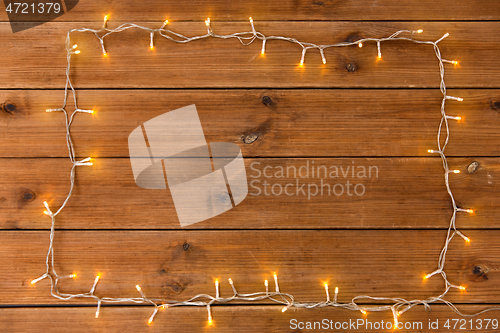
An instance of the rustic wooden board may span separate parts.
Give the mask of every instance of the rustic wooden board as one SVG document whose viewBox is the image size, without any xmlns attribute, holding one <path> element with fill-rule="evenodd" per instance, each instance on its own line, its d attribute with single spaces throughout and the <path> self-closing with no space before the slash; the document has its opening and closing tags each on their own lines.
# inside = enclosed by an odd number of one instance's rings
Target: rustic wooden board
<svg viewBox="0 0 500 333">
<path fill-rule="evenodd" d="M 369 0 L 323 1 L 306 0 L 298 1 L 289 0 L 273 2 L 263 0 L 251 1 L 241 1 L 221 0 L 206 2 L 185 2 L 165 3 L 151 0 L 138 2 L 133 0 L 119 1 L 110 1 L 88 0 L 80 1 L 76 7 L 62 17 L 57 21 L 99 21 L 104 14 L 110 14 L 112 19 L 141 21 L 162 20 L 169 19 L 174 21 L 185 20 L 203 21 L 208 15 L 214 20 L 247 20 L 249 16 L 253 16 L 255 20 L 305 20 L 309 21 L 316 20 L 423 20 L 500 20 L 500 7 L 498 2 L 494 0 L 482 0 L 480 4 L 466 0 L 423 1 L 413 0 L 408 0 L 403 3 L 390 0 L 379 0 L 375 2 Z M 0 21 L 7 21 L 6 13 L 1 12 Z"/>
<path fill-rule="evenodd" d="M 272 279 L 273 272 L 278 272 L 281 291 L 293 294 L 297 301 L 320 301 L 325 298 L 323 285 L 325 281 L 339 287 L 339 301 L 347 302 L 356 295 L 366 295 L 425 299 L 443 292 L 443 280 L 436 276 L 424 282 L 422 276 L 436 268 L 438 257 L 445 238 L 445 232 L 440 230 L 387 230 L 351 231 L 345 230 L 296 231 L 58 231 L 55 236 L 55 268 L 61 274 L 78 273 L 77 279 L 61 282 L 60 287 L 61 292 L 89 292 L 96 274 L 102 274 L 95 295 L 114 297 L 137 297 L 136 283 L 151 297 L 183 300 L 200 293 L 215 293 L 214 281 L 217 277 L 221 282 L 221 295 L 229 295 L 231 290 L 227 280 L 230 276 L 241 293 L 264 291 L 264 279 Z M 466 292 L 452 291 L 446 299 L 459 303 L 496 303 L 500 296 L 498 271 L 500 263 L 498 255 L 500 231 L 467 230 L 467 234 L 473 241 L 468 245 L 459 237 L 451 243 L 447 258 L 446 271 L 450 281 L 468 286 Z M 2 231 L 0 235 L 2 247 L 1 263 L 3 268 L 0 274 L 4 290 L 0 296 L 1 304 L 61 304 L 49 294 L 49 280 L 44 280 L 33 286 L 29 281 L 44 273 L 44 263 L 49 234 L 45 231 Z M 78 299 L 74 301 L 79 304 L 94 301 Z"/>
<path fill-rule="evenodd" d="M 0 313 L 3 319 L 0 323 L 0 329 L 13 333 L 19 333 L 28 331 L 33 333 L 44 332 L 65 333 L 69 331 L 77 333 L 98 332 L 118 333 L 127 332 L 163 332 L 168 331 L 179 332 L 290 332 L 294 325 L 290 326 L 294 318 L 299 322 L 310 322 L 326 320 L 336 322 L 346 322 L 364 319 L 364 326 L 359 326 L 358 330 L 364 332 L 381 332 L 374 323 L 389 322 L 393 323 L 389 313 L 370 313 L 366 318 L 357 313 L 346 310 L 329 308 L 312 310 L 308 309 L 291 309 L 282 314 L 279 306 L 264 306 L 212 307 L 214 321 L 212 326 L 208 326 L 206 321 L 207 311 L 203 308 L 177 308 L 159 312 L 152 325 L 148 327 L 147 320 L 152 312 L 151 307 L 102 307 L 99 319 L 94 319 L 95 308 L 29 308 L 1 309 Z M 450 309 L 444 305 L 434 305 L 431 312 L 426 312 L 422 306 L 405 313 L 401 323 L 411 323 L 411 329 L 405 329 L 404 332 L 426 332 L 430 321 L 434 323 L 437 319 L 441 330 L 448 332 L 465 332 L 460 327 L 463 323 L 458 323 L 454 329 L 455 323 L 452 319 L 462 319 Z M 473 330 L 467 329 L 466 332 L 494 332 L 491 322 L 486 330 L 487 319 L 498 318 L 497 312 L 490 312 L 473 319 Z M 461 305 L 459 310 L 469 313 L 481 311 L 482 307 L 471 305 Z M 450 319 L 451 329 L 443 328 L 447 319 Z M 366 321 L 371 322 L 373 329 L 366 329 Z M 326 331 L 315 329 L 306 332 L 322 332 Z M 481 322 L 475 320 L 482 320 L 483 329 L 479 329 Z M 471 327 L 468 317 L 466 327 Z M 417 328 L 420 322 L 424 330 Z"/>
<path fill-rule="evenodd" d="M 73 83 L 78 88 L 172 88 L 221 87 L 225 88 L 250 87 L 312 87 L 316 88 L 337 87 L 368 87 L 372 88 L 415 87 L 435 88 L 439 86 L 438 64 L 432 46 L 418 45 L 407 42 L 389 42 L 382 45 L 383 61 L 376 61 L 376 45 L 368 43 L 361 49 L 356 46 L 326 50 L 328 63 L 323 66 L 319 53 L 308 52 L 304 67 L 298 67 L 301 53 L 301 47 L 285 42 L 269 41 L 265 57 L 260 56 L 261 45 L 257 43 L 247 47 L 234 40 L 210 39 L 187 44 L 178 44 L 157 38 L 155 51 L 149 51 L 149 34 L 135 30 L 112 36 L 105 41 L 109 56 L 104 58 L 98 41 L 92 33 L 80 34 L 71 41 L 78 43 L 81 54 L 76 56 L 72 73 Z M 264 34 L 290 36 L 304 41 L 326 44 L 368 37 L 386 37 L 401 29 L 424 29 L 425 33 L 417 37 L 423 40 L 436 40 L 448 31 L 451 35 L 440 46 L 444 58 L 460 60 L 460 65 L 456 68 L 449 63 L 446 78 L 448 87 L 491 88 L 500 87 L 500 67 L 497 66 L 500 22 L 310 22 L 305 26 L 303 22 L 261 22 L 256 28 Z M 91 27 L 99 28 L 100 23 L 74 22 L 70 23 L 48 23 L 13 35 L 8 23 L 0 23 L 0 34 L 4 36 L 3 45 L 8 50 L 2 58 L 3 65 L 0 69 L 2 88 L 62 88 L 65 81 L 66 53 L 63 45 L 69 28 Z M 204 22 L 175 22 L 170 25 L 175 31 L 189 35 L 206 34 Z M 251 31 L 249 23 L 215 22 L 212 27 L 217 34 Z M 159 27 L 160 22 L 145 22 L 146 26 Z M 110 22 L 108 27 L 117 27 L 121 22 Z"/>
<path fill-rule="evenodd" d="M 214 218 L 185 227 L 196 229 L 256 229 L 389 228 L 447 228 L 451 214 L 451 202 L 444 185 L 442 165 L 440 158 L 314 159 L 273 159 L 245 159 L 249 191 L 247 198 L 235 208 Z M 57 217 L 57 229 L 179 229 L 180 226 L 169 190 L 148 190 L 140 188 L 135 184 L 129 159 L 96 159 L 94 167 L 80 167 L 77 172 L 77 180 L 74 194 L 63 212 Z M 70 162 L 65 159 L 1 159 L 0 172 L 3 184 L 0 190 L 0 206 L 4 214 L 0 215 L 0 229 L 49 229 L 51 220 L 42 213 L 45 199 L 54 208 L 61 205 L 69 188 L 69 176 Z M 450 167 L 461 170 L 461 174 L 450 176 L 450 183 L 459 205 L 465 208 L 475 208 L 475 214 L 460 213 L 457 221 L 462 228 L 498 228 L 500 224 L 500 206 L 497 183 L 500 176 L 500 162 L 498 158 L 450 158 Z M 480 164 L 473 174 L 468 174 L 468 166 L 473 160 Z M 321 193 L 321 181 L 330 185 L 331 193 L 326 185 Z M 353 178 L 352 166 L 357 167 Z M 338 168 L 338 178 L 333 173 Z M 365 193 L 361 195 L 364 186 Z"/>
<path fill-rule="evenodd" d="M 80 107 L 98 110 L 95 115 L 79 114 L 75 120 L 72 133 L 78 155 L 98 157 L 128 157 L 128 136 L 137 126 L 158 115 L 191 104 L 196 104 L 207 141 L 235 142 L 240 146 L 244 157 L 261 156 L 277 157 L 312 156 L 429 156 L 427 149 L 436 147 L 436 134 L 440 119 L 440 103 L 442 97 L 438 89 L 426 90 L 278 90 L 239 90 L 78 90 Z M 63 91 L 31 90 L 0 90 L 0 104 L 4 102 L 4 111 L 0 110 L 0 155 L 6 157 L 67 157 L 64 118 L 61 113 L 45 113 L 44 109 L 62 106 Z M 451 102 L 447 104 L 447 113 L 463 117 L 460 122 L 450 121 L 451 137 L 447 150 L 448 156 L 500 156 L 500 94 L 500 90 L 449 90 L 450 95 L 463 96 L 463 103 Z"/>
</svg>

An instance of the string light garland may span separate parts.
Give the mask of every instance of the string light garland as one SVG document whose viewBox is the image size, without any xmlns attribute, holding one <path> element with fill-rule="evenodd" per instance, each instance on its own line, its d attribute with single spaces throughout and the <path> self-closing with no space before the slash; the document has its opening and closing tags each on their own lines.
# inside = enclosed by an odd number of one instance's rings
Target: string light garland
<svg viewBox="0 0 500 333">
<path fill-rule="evenodd" d="M 73 164 L 70 171 L 70 190 L 61 206 L 53 213 L 47 202 L 43 202 L 45 209 L 44 213 L 51 218 L 51 226 L 48 251 L 45 262 L 46 270 L 41 276 L 31 281 L 31 285 L 48 278 L 51 284 L 50 295 L 61 300 L 70 300 L 76 298 L 90 298 L 97 302 L 95 317 L 99 317 L 102 303 L 126 303 L 149 304 L 155 308 L 147 323 L 152 324 L 159 310 L 179 306 L 203 306 L 207 308 L 209 326 L 213 324 L 211 305 L 238 301 L 250 302 L 271 301 L 284 306 L 281 311 L 285 312 L 290 308 L 308 308 L 337 307 L 360 312 L 365 316 L 370 312 L 391 311 L 394 321 L 394 328 L 399 328 L 399 317 L 405 312 L 418 305 L 423 305 L 426 309 L 430 309 L 430 304 L 441 302 L 449 306 L 453 311 L 462 316 L 472 317 L 491 310 L 500 309 L 492 306 L 474 314 L 463 314 L 450 302 L 443 298 L 452 288 L 462 291 L 466 290 L 465 286 L 451 283 L 448 279 L 444 267 L 449 244 L 457 234 L 468 244 L 471 240 L 456 228 L 456 217 L 459 212 L 474 214 L 473 208 L 458 207 L 450 187 L 449 178 L 450 174 L 458 174 L 460 170 L 450 170 L 445 152 L 450 136 L 448 120 L 460 121 L 462 117 L 448 115 L 445 111 L 446 101 L 463 102 L 462 98 L 448 95 L 444 78 L 444 62 L 457 66 L 459 61 L 442 59 L 438 43 L 449 36 L 448 32 L 436 41 L 423 41 L 414 39 L 414 34 L 421 34 L 424 30 L 400 30 L 385 38 L 363 38 L 356 41 L 324 45 L 302 42 L 294 38 L 279 36 L 267 36 L 255 30 L 254 21 L 250 16 L 251 31 L 222 35 L 216 34 L 212 31 L 210 17 L 204 21 L 208 32 L 203 35 L 188 37 L 165 28 L 170 24 L 167 19 L 158 30 L 131 23 L 125 23 L 114 29 L 106 27 L 110 16 L 106 15 L 101 29 L 82 28 L 69 30 L 66 39 L 67 62 L 66 73 L 66 82 L 62 108 L 47 109 L 46 112 L 63 112 L 66 122 L 66 139 L 70 160 Z M 427 152 L 441 156 L 444 172 L 444 182 L 451 201 L 453 209 L 445 243 L 439 257 L 437 269 L 423 276 L 425 281 L 435 275 L 441 275 L 446 288 L 440 295 L 422 300 L 408 300 L 399 298 L 364 296 L 357 296 L 347 303 L 338 303 L 339 288 L 335 287 L 333 301 L 330 296 L 329 285 L 324 283 L 326 297 L 325 301 L 314 303 L 297 302 L 292 294 L 280 292 L 277 273 L 273 275 L 275 291 L 269 291 L 269 280 L 264 281 L 265 291 L 243 294 L 238 292 L 232 279 L 227 280 L 234 294 L 229 297 L 220 297 L 220 281 L 215 279 L 215 297 L 208 294 L 199 294 L 187 300 L 179 301 L 165 299 L 149 298 L 139 285 L 135 286 L 141 297 L 127 297 L 123 298 L 101 297 L 95 295 L 96 288 L 100 280 L 100 275 L 96 276 L 92 287 L 88 293 L 72 294 L 60 292 L 58 286 L 60 280 L 76 278 L 77 274 L 62 275 L 57 273 L 54 266 L 54 240 L 56 217 L 65 207 L 72 195 L 75 184 L 76 167 L 93 165 L 91 157 L 77 161 L 74 146 L 71 136 L 71 126 L 77 113 L 94 113 L 93 110 L 80 109 L 77 104 L 76 93 L 70 78 L 72 56 L 79 55 L 78 44 L 71 44 L 71 34 L 89 32 L 95 34 L 100 44 L 104 58 L 108 56 L 103 40 L 108 36 L 132 28 L 140 29 L 149 32 L 149 47 L 154 50 L 154 37 L 158 35 L 174 42 L 185 43 L 207 38 L 231 39 L 236 38 L 244 45 L 248 45 L 259 39 L 262 43 L 261 54 L 265 54 L 267 42 L 274 40 L 287 41 L 301 46 L 302 50 L 299 65 L 303 67 L 307 50 L 318 50 L 324 65 L 327 61 L 324 50 L 334 47 L 358 46 L 360 48 L 367 43 L 377 43 L 377 60 L 382 59 L 381 44 L 388 41 L 404 41 L 422 45 L 432 46 L 439 63 L 440 83 L 440 90 L 443 96 L 441 104 L 441 120 L 438 128 L 437 141 L 437 150 L 431 149 Z M 69 89 L 72 93 L 75 110 L 70 114 L 66 111 Z M 357 305 L 366 301 L 389 302 L 388 305 L 375 306 Z M 444 129 L 446 135 L 443 143 L 441 137 Z"/>
</svg>

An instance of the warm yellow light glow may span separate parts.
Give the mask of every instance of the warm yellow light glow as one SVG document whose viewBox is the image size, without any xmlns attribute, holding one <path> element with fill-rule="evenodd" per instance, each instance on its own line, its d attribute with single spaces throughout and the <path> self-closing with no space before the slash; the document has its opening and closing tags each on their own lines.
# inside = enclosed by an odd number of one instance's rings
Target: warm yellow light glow
<svg viewBox="0 0 500 333">
<path fill-rule="evenodd" d="M 299 63 L 299 66 L 301 66 L 301 68 L 304 64 L 304 62 L 302 61 Z"/>
<path fill-rule="evenodd" d="M 363 309 L 360 310 L 360 311 L 363 315 L 367 315 L 367 311 L 366 311 Z"/>
<path fill-rule="evenodd" d="M 108 22 L 109 16 L 109 15 L 105 15 L 104 18 L 105 23 L 107 20 Z"/>
<path fill-rule="evenodd" d="M 96 311 L 95 318 L 98 318 L 99 316 L 99 312 L 97 312 Z"/>
<path fill-rule="evenodd" d="M 268 286 L 268 280 L 264 280 L 266 281 L 264 283 L 267 288 Z"/>
<path fill-rule="evenodd" d="M 81 51 L 80 50 L 76 50 L 75 53 L 76 54 L 80 54 Z"/>
<path fill-rule="evenodd" d="M 338 294 L 339 290 L 339 289 L 337 286 L 335 289 L 335 294 Z"/>
<path fill-rule="evenodd" d="M 453 170 L 453 173 L 457 174 L 460 173 L 460 170 Z"/>
<path fill-rule="evenodd" d="M 206 26 L 208 27 L 210 24 L 210 18 L 207 18 L 205 22 Z"/>
<path fill-rule="evenodd" d="M 398 311 L 396 314 L 398 315 L 396 316 L 400 316 L 401 314 L 402 313 Z"/>
<path fill-rule="evenodd" d="M 253 23 L 253 18 L 251 17 L 249 17 L 250 22 Z"/>
<path fill-rule="evenodd" d="M 466 290 L 465 286 L 460 286 L 458 287 L 461 291 L 465 291 Z"/>
<path fill-rule="evenodd" d="M 263 48 L 261 51 L 261 55 L 264 55 L 265 54 L 265 50 Z"/>
<path fill-rule="evenodd" d="M 321 60 L 323 61 L 323 64 L 326 64 L 326 59 Z"/>
<path fill-rule="evenodd" d="M 33 285 L 37 282 L 34 280 L 32 280 L 31 283 Z"/>
<path fill-rule="evenodd" d="M 329 284 L 325 283 L 324 284 L 325 289 L 328 289 L 328 285 Z"/>
<path fill-rule="evenodd" d="M 229 277 L 228 282 L 232 285 L 233 284 L 233 280 L 230 278 Z"/>
<path fill-rule="evenodd" d="M 75 44 L 71 47 L 74 49 L 75 49 L 79 46 L 76 44 Z"/>
<path fill-rule="evenodd" d="M 141 291 L 141 287 L 138 285 L 136 285 L 136 289 L 139 291 Z"/>
<path fill-rule="evenodd" d="M 423 279 L 426 280 L 432 276 L 429 274 L 426 275 L 424 275 Z"/>
<path fill-rule="evenodd" d="M 453 65 L 457 65 L 460 63 L 458 61 L 454 60 L 451 62 Z"/>
<path fill-rule="evenodd" d="M 71 278 L 76 278 L 77 276 L 77 274 L 76 273 L 72 273 L 72 274 L 68 276 Z"/>
<path fill-rule="evenodd" d="M 168 19 L 167 21 L 166 19 L 164 22 L 164 25 L 168 25 L 169 23 Z"/>
<path fill-rule="evenodd" d="M 209 315 L 208 320 L 208 324 L 211 325 L 213 324 L 213 321 L 211 315 Z"/>
<path fill-rule="evenodd" d="M 361 48 L 363 47 L 363 44 L 362 43 L 358 43 L 358 47 Z"/>
<path fill-rule="evenodd" d="M 463 98 L 459 97 L 458 96 L 457 101 L 462 102 L 463 100 Z"/>
<path fill-rule="evenodd" d="M 285 312 L 288 310 L 288 307 L 283 307 L 281 311 L 284 313 Z"/>
<path fill-rule="evenodd" d="M 149 318 L 148 323 L 150 326 L 152 324 L 153 320 L 152 318 Z"/>
<path fill-rule="evenodd" d="M 470 243 L 471 242 L 470 238 L 466 237 L 464 238 L 467 243 Z"/>
<path fill-rule="evenodd" d="M 474 213 L 474 210 L 472 209 L 468 209 L 465 211 L 471 214 Z"/>
<path fill-rule="evenodd" d="M 377 58 L 379 60 L 383 59 L 382 58 L 382 55 L 378 55 Z"/>
<path fill-rule="evenodd" d="M 423 33 L 423 29 L 419 29 L 418 31 L 417 29 L 417 33 L 420 33 L 418 34 Z"/>
<path fill-rule="evenodd" d="M 46 210 L 45 209 L 44 214 L 49 216 L 51 214 Z"/>
<path fill-rule="evenodd" d="M 103 56 L 106 57 L 109 55 L 106 53 L 104 53 Z"/>
</svg>

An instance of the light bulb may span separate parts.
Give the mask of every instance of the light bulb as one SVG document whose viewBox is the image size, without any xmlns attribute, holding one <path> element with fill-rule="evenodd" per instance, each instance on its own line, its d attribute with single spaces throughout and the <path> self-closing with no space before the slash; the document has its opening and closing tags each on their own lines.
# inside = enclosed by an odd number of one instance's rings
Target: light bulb
<svg viewBox="0 0 500 333">
<path fill-rule="evenodd" d="M 358 43 L 358 47 L 361 48 L 363 47 L 363 44 L 362 43 Z"/>
</svg>

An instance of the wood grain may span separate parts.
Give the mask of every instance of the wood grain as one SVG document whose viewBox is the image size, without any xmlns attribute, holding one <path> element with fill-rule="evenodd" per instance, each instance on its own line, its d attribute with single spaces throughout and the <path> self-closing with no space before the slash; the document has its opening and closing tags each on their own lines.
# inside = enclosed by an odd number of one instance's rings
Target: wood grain
<svg viewBox="0 0 500 333">
<path fill-rule="evenodd" d="M 260 57 L 260 43 L 245 47 L 235 40 L 210 39 L 187 44 L 179 44 L 157 39 L 155 51 L 149 51 L 149 34 L 135 30 L 112 36 L 105 41 L 109 56 L 104 58 L 98 41 L 92 33 L 76 34 L 72 41 L 78 43 L 81 54 L 75 57 L 72 73 L 73 84 L 78 88 L 235 88 L 292 87 L 329 88 L 333 87 L 406 88 L 423 87 L 436 89 L 439 85 L 439 73 L 437 60 L 432 47 L 403 42 L 384 43 L 382 47 L 383 61 L 376 61 L 376 45 L 368 43 L 361 49 L 356 46 L 331 49 L 325 52 L 329 62 L 323 66 L 319 53 L 307 53 L 304 67 L 298 67 L 301 51 L 298 45 L 277 41 L 267 43 L 267 54 Z M 425 33 L 417 37 L 422 40 L 436 40 L 448 31 L 452 35 L 440 44 L 443 57 L 460 61 L 459 67 L 447 64 L 446 82 L 449 87 L 500 88 L 500 67 L 497 66 L 500 22 L 311 22 L 305 27 L 303 22 L 262 22 L 256 28 L 264 34 L 288 36 L 304 41 L 327 44 L 367 37 L 384 37 L 402 29 L 424 29 Z M 69 28 L 91 27 L 98 28 L 99 24 L 85 22 L 59 23 L 52 22 L 12 35 L 8 23 L 0 23 L 0 34 L 5 36 L 2 44 L 10 50 L 2 57 L 3 65 L 0 69 L 2 88 L 62 88 L 65 81 L 66 53 L 63 46 Z M 173 22 L 171 29 L 189 35 L 206 34 L 204 22 Z M 248 23 L 215 22 L 212 27 L 216 33 L 224 34 L 251 30 Z M 157 27 L 159 22 L 145 22 L 146 26 Z M 117 27 L 122 22 L 111 22 L 110 27 Z"/>
<path fill-rule="evenodd" d="M 440 119 L 440 90 L 375 90 L 287 90 L 273 89 L 239 90 L 78 90 L 79 107 L 98 110 L 95 115 L 78 114 L 72 127 L 72 133 L 78 155 L 98 157 L 129 157 L 128 137 L 133 128 L 158 115 L 191 104 L 196 104 L 207 142 L 234 142 L 240 146 L 244 157 L 357 156 L 429 156 L 427 149 L 436 147 L 436 134 Z M 58 107 L 62 104 L 63 92 L 42 90 L 0 90 L 0 101 L 5 107 L 0 112 L 0 126 L 1 130 L 0 155 L 6 157 L 67 157 L 64 119 L 62 113 L 46 113 L 44 109 Z M 450 102 L 447 106 L 447 113 L 463 117 L 460 122 L 450 121 L 451 139 L 446 151 L 448 156 L 500 156 L 500 130 L 500 90 L 457 90 L 451 89 L 448 94 L 464 97 L 464 103 Z"/>
<path fill-rule="evenodd" d="M 374 323 L 388 322 L 393 323 L 389 313 L 370 313 L 367 317 L 363 317 L 358 313 L 340 309 L 291 309 L 285 313 L 281 313 L 279 306 L 219 306 L 212 307 L 214 321 L 212 326 L 208 326 L 206 319 L 207 313 L 205 308 L 176 308 L 158 313 L 152 325 L 148 327 L 147 320 L 152 312 L 151 307 L 139 307 L 102 307 L 99 319 L 94 319 L 95 308 L 30 308 L 0 309 L 0 315 L 4 318 L 0 324 L 0 329 L 13 333 L 23 333 L 27 331 L 35 333 L 50 331 L 56 333 L 65 333 L 69 331 L 77 333 L 98 332 L 120 333 L 125 332 L 163 332 L 167 331 L 180 332 L 290 332 L 294 326 L 290 326 L 294 319 L 301 323 L 326 320 L 340 323 L 365 319 L 365 326 L 358 326 L 359 331 L 375 333 L 381 330 L 366 328 L 366 321 L 370 321 L 373 327 Z M 434 305 L 431 312 L 426 312 L 421 306 L 405 313 L 401 319 L 401 323 L 410 323 L 413 327 L 403 332 L 424 332 L 428 329 L 429 321 L 434 322 L 438 319 L 440 328 L 447 332 L 464 332 L 460 327 L 463 323 L 458 323 L 454 329 L 454 319 L 464 319 L 457 315 L 444 305 Z M 495 312 L 490 312 L 473 319 L 474 330 L 467 329 L 467 332 L 493 332 L 492 323 L 486 328 L 487 319 L 497 318 Z M 459 307 L 461 311 L 471 313 L 480 311 L 483 307 L 471 305 L 463 305 Z M 451 329 L 443 329 L 447 319 L 450 319 Z M 307 332 L 324 332 L 325 330 L 314 329 Z M 482 329 L 476 329 L 480 324 L 482 319 Z M 417 328 L 420 322 L 424 330 Z"/>
<path fill-rule="evenodd" d="M 131 0 L 120 1 L 116 0 L 103 2 L 98 0 L 80 1 L 74 9 L 57 20 L 60 21 L 100 21 L 105 14 L 110 14 L 112 19 L 120 20 L 147 21 L 155 20 L 162 21 L 167 18 L 172 21 L 187 20 L 203 21 L 208 15 L 214 20 L 248 20 L 248 16 L 253 16 L 255 20 L 304 20 L 308 21 L 327 20 L 428 20 L 500 20 L 500 7 L 498 2 L 494 0 L 484 0 L 479 4 L 465 0 L 446 0 L 437 2 L 428 0 L 408 0 L 402 3 L 389 0 L 379 0 L 375 2 L 368 0 L 323 1 L 305 0 L 297 1 L 289 0 L 274 2 L 261 0 L 247 1 L 235 1 L 227 0 L 167 3 L 149 0 L 138 2 Z M 6 12 L 1 12 L 0 20 L 7 21 Z"/>
<path fill-rule="evenodd" d="M 272 279 L 273 272 L 278 272 L 281 291 L 294 294 L 297 301 L 320 301 L 325 298 L 323 281 L 339 287 L 339 301 L 347 302 L 356 295 L 366 295 L 425 299 L 443 292 L 443 280 L 437 276 L 425 281 L 422 276 L 435 269 L 445 235 L 443 231 L 407 230 L 352 231 L 346 230 L 295 231 L 79 231 L 58 231 L 55 236 L 55 267 L 59 274 L 77 273 L 77 279 L 61 282 L 60 287 L 61 292 L 88 292 L 97 273 L 102 275 L 95 295 L 114 297 L 137 297 L 135 285 L 139 284 L 147 295 L 153 298 L 185 299 L 200 293 L 215 293 L 214 280 L 221 279 L 221 295 L 228 295 L 231 289 L 226 280 L 231 277 L 240 293 L 264 291 L 264 279 Z M 495 303 L 500 296 L 498 271 L 500 263 L 498 255 L 500 231 L 467 230 L 467 234 L 473 241 L 468 245 L 459 237 L 451 242 L 445 270 L 451 282 L 468 286 L 466 293 L 458 290 L 449 293 L 446 299 L 459 303 Z M 2 247 L 1 263 L 3 268 L 0 274 L 4 290 L 0 296 L 1 304 L 62 304 L 50 295 L 48 279 L 33 285 L 29 282 L 43 273 L 45 269 L 44 261 L 49 235 L 48 231 L 1 231 L 0 235 Z M 76 299 L 73 303 L 95 303 L 91 300 Z"/>
<path fill-rule="evenodd" d="M 214 218 L 188 226 L 189 229 L 256 229 L 391 228 L 448 228 L 451 211 L 451 202 L 444 185 L 442 165 L 440 158 L 319 159 L 245 159 L 249 193 L 243 202 L 231 210 Z M 57 218 L 57 229 L 179 229 L 180 225 L 169 190 L 146 190 L 136 186 L 129 159 L 96 159 L 94 167 L 78 167 L 75 192 L 64 211 Z M 44 215 L 42 202 L 46 200 L 54 208 L 61 205 L 69 188 L 69 176 L 70 162 L 65 159 L 2 159 L 0 165 L 3 185 L 0 189 L 0 206 L 4 214 L 0 215 L 0 229 L 49 229 L 51 220 Z M 497 184 L 500 174 L 500 162 L 498 158 L 450 158 L 450 167 L 460 170 L 461 174 L 450 176 L 450 183 L 459 207 L 476 209 L 474 214 L 460 213 L 457 220 L 461 228 L 498 228 L 500 224 L 500 207 Z M 470 175 L 467 170 L 473 160 L 479 163 L 478 169 Z M 353 178 L 352 171 L 354 165 L 356 171 Z"/>
</svg>

